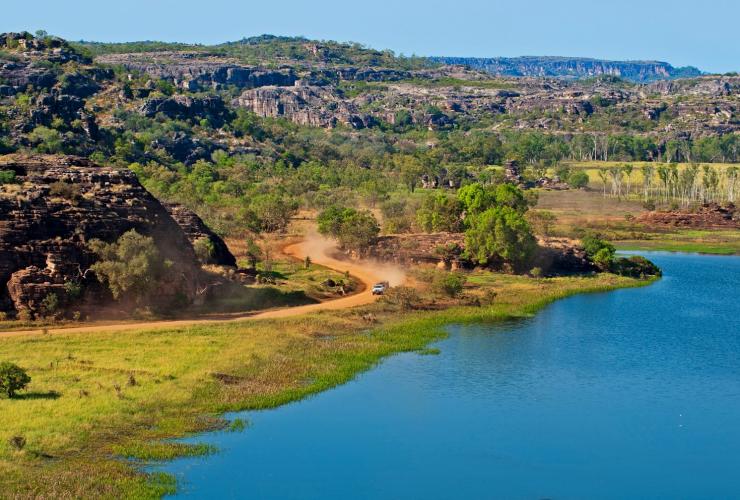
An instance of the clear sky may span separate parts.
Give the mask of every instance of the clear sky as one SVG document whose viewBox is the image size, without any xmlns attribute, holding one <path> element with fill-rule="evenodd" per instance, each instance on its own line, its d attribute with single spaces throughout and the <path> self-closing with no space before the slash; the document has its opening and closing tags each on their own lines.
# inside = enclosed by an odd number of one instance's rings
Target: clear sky
<svg viewBox="0 0 740 500">
<path fill-rule="evenodd" d="M 153 40 L 212 43 L 235 40 L 259 34 L 302 35 L 310 38 L 360 42 L 372 47 L 407 54 L 493 57 L 498 56 L 543 55 L 583 56 L 610 59 L 651 59 L 667 61 L 677 66 L 694 65 L 703 70 L 720 72 L 740 70 L 740 0 L 364 0 L 34 0 L 28 1 L 6 0 L 0 8 L 0 31 L 41 29 L 74 40 L 120 41 Z"/>
</svg>

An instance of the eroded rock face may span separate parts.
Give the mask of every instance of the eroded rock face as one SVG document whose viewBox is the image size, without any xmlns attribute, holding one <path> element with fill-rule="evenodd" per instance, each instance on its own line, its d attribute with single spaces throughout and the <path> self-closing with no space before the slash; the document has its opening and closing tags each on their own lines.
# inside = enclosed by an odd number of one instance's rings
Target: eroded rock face
<svg viewBox="0 0 740 500">
<path fill-rule="evenodd" d="M 185 233 L 192 246 L 195 246 L 197 241 L 205 238 L 213 245 L 213 252 L 209 259 L 203 264 L 214 264 L 223 266 L 236 267 L 236 260 L 229 250 L 223 239 L 208 228 L 199 216 L 184 206 L 177 204 L 165 204 L 165 208 Z"/>
<path fill-rule="evenodd" d="M 146 101 L 140 108 L 140 113 L 148 117 L 155 117 L 159 112 L 172 119 L 189 120 L 193 121 L 202 119 L 206 119 L 210 121 L 212 125 L 219 127 L 229 118 L 230 112 L 226 108 L 222 99 L 218 96 L 193 97 L 184 95 L 176 95 L 176 96 L 164 98 L 153 98 Z"/>
<path fill-rule="evenodd" d="M 272 86 L 244 91 L 241 96 L 234 100 L 232 104 L 237 107 L 243 107 L 263 117 L 284 117 L 298 124 L 329 128 L 334 127 L 340 123 L 356 128 L 364 128 L 374 123 L 373 118 L 360 113 L 352 101 L 342 99 L 333 89 L 300 84 L 292 87 L 278 87 Z"/>
<path fill-rule="evenodd" d="M 163 257 L 171 261 L 177 272 L 170 273 L 155 298 L 159 305 L 192 300 L 196 297 L 200 276 L 199 265 L 188 237 L 162 204 L 143 188 L 131 171 L 101 167 L 79 157 L 12 156 L 0 157 L 0 169 L 15 171 L 17 183 L 0 186 L 0 310 L 13 314 L 24 311 L 32 315 L 42 312 L 44 299 L 53 293 L 58 300 L 60 308 L 73 308 L 94 315 L 111 297 L 89 268 L 98 258 L 87 246 L 91 239 L 113 242 L 130 229 L 153 238 Z M 64 194 L 52 194 L 52 185 L 61 181 L 73 187 Z"/>
<path fill-rule="evenodd" d="M 111 54 L 98 57 L 95 61 L 100 63 L 121 65 L 132 71 L 138 71 L 160 79 L 170 80 L 179 86 L 191 90 L 201 90 L 226 85 L 231 85 L 241 88 L 254 88 L 271 85 L 286 86 L 293 85 L 298 78 L 291 68 L 272 69 L 241 65 L 220 57 L 209 57 L 208 54 L 181 52 L 157 52 L 144 54 Z"/>
</svg>

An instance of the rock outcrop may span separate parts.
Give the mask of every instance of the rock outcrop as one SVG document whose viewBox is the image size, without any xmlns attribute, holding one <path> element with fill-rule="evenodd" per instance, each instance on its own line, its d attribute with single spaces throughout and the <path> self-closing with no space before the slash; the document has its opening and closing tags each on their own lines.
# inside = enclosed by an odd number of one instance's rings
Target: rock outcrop
<svg viewBox="0 0 740 500">
<path fill-rule="evenodd" d="M 153 117 L 160 113 L 171 119 L 198 121 L 206 119 L 215 127 L 220 127 L 231 115 L 220 96 L 211 96 L 195 97 L 184 95 L 176 95 L 171 97 L 153 98 L 145 101 L 139 110 L 142 115 L 149 117 Z"/>
<path fill-rule="evenodd" d="M 48 297 L 53 294 L 60 310 L 80 310 L 94 316 L 111 297 L 107 289 L 101 285 L 89 267 L 98 259 L 88 246 L 92 239 L 113 242 L 130 229 L 152 237 L 162 257 L 170 261 L 175 272 L 169 273 L 157 292 L 154 306 L 193 301 L 197 295 L 200 272 L 200 267 L 188 237 L 164 206 L 142 187 L 131 170 L 99 167 L 84 159 L 74 157 L 12 155 L 0 158 L 0 170 L 13 170 L 17 182 L 0 186 L 0 311 L 31 316 L 41 313 L 48 304 Z"/>
<path fill-rule="evenodd" d="M 235 258 L 229 250 L 222 238 L 209 229 L 199 216 L 187 208 L 181 205 L 172 203 L 164 204 L 168 212 L 184 232 L 194 249 L 199 241 L 205 239 L 209 241 L 212 248 L 211 253 L 203 264 L 212 264 L 231 267 L 236 267 L 237 263 Z"/>
<path fill-rule="evenodd" d="M 442 268 L 455 269 L 463 267 L 473 267 L 473 264 L 464 258 L 465 236 L 461 233 L 435 233 L 433 234 L 405 234 L 382 236 L 368 250 L 367 256 L 384 262 L 391 262 L 399 264 L 432 264 Z M 539 238 L 538 249 L 531 264 L 532 267 L 539 267 L 545 275 L 563 275 L 595 272 L 597 268 L 591 263 L 586 254 L 577 241 L 564 238 Z"/>
<path fill-rule="evenodd" d="M 231 60 L 221 57 L 213 57 L 207 53 L 175 52 L 152 52 L 144 54 L 111 54 L 97 57 L 96 62 L 106 64 L 121 65 L 131 71 L 144 73 L 154 78 L 172 81 L 179 87 L 189 90 L 202 90 L 216 88 L 223 86 L 234 86 L 240 88 L 255 88 L 272 85 L 285 86 L 293 85 L 298 78 L 291 68 L 270 69 L 262 67 L 241 65 Z"/>
<path fill-rule="evenodd" d="M 244 91 L 232 104 L 237 107 L 241 107 L 253 112 L 262 117 L 284 117 L 298 124 L 329 128 L 341 123 L 356 128 L 364 128 L 373 124 L 374 120 L 370 116 L 361 114 L 352 101 L 342 99 L 332 88 L 303 85 L 299 84 L 294 87 L 277 87 L 273 86 Z"/>
<path fill-rule="evenodd" d="M 640 223 L 650 226 L 665 226 L 695 228 L 736 228 L 740 229 L 740 212 L 733 203 L 726 206 L 721 206 L 715 203 L 707 203 L 692 211 L 686 210 L 662 211 L 653 211 L 640 214 L 636 220 Z"/>
</svg>

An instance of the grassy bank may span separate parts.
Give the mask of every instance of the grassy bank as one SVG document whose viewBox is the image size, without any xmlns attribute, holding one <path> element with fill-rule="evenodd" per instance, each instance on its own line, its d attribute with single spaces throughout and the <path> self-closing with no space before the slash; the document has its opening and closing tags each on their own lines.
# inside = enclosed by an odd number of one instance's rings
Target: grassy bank
<svg viewBox="0 0 740 500">
<path fill-rule="evenodd" d="M 740 255 L 740 231 L 734 230 L 678 230 L 673 232 L 659 233 L 649 233 L 646 238 L 635 240 L 627 239 L 619 240 L 615 242 L 620 249 L 629 250 L 639 250 L 648 251 L 652 250 L 699 253 L 722 255 Z"/>
<path fill-rule="evenodd" d="M 210 448 L 169 443 L 163 440 L 223 426 L 220 414 L 229 411 L 275 407 L 345 383 L 393 353 L 419 350 L 444 335 L 443 324 L 492 321 L 533 314 L 551 301 L 577 293 L 604 291 L 646 283 L 611 275 L 542 279 L 478 273 L 471 274 L 466 293 L 474 295 L 493 289 L 498 295 L 491 307 L 458 307 L 404 313 L 387 304 L 374 304 L 361 309 L 326 312 L 304 317 L 199 326 L 166 330 L 43 335 L 0 338 L 0 359 L 15 362 L 28 369 L 34 381 L 20 399 L 0 400 L 3 425 L 0 430 L 0 491 L 11 497 L 51 497 L 142 498 L 157 497 L 175 490 L 173 479 L 164 475 L 144 476 L 135 465 L 143 461 L 214 452 Z M 10 439 L 21 435 L 27 442 L 22 449 L 13 448 Z M 376 319 L 369 323 L 368 312 Z"/>
</svg>

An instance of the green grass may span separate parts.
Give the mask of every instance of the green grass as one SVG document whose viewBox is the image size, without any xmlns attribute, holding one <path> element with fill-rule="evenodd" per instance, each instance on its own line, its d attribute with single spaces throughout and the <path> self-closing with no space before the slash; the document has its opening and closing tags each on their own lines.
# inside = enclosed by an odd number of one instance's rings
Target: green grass
<svg viewBox="0 0 740 500">
<path fill-rule="evenodd" d="M 579 239 L 585 231 L 597 232 L 621 249 L 640 250 L 657 250 L 730 255 L 740 253 L 740 229 L 702 229 L 660 228 L 647 226 L 639 223 L 634 219 L 645 210 L 639 201 L 633 200 L 620 200 L 610 197 L 604 198 L 599 190 L 585 191 L 540 191 L 537 209 L 551 211 L 557 219 L 552 231 L 554 236 L 565 236 Z"/>
<path fill-rule="evenodd" d="M 214 452 L 207 446 L 176 444 L 172 439 L 211 429 L 230 428 L 220 415 L 231 411 L 272 408 L 343 384 L 389 355 L 400 352 L 435 353 L 426 345 L 445 336 L 443 325 L 507 319 L 531 315 L 551 301 L 577 293 L 603 291 L 646 283 L 610 275 L 541 279 L 473 272 L 465 293 L 479 294 L 494 288 L 498 294 L 494 306 L 481 308 L 457 307 L 436 311 L 400 312 L 381 302 L 359 309 L 318 313 L 304 317 L 195 326 L 164 330 L 60 334 L 0 338 L 0 360 L 9 360 L 27 368 L 33 380 L 23 399 L 0 400 L 0 479 L 0 490 L 8 496 L 110 498 L 156 498 L 172 492 L 176 486 L 169 476 L 142 474 L 135 464 L 145 461 Z M 12 436 L 23 436 L 28 442 L 22 451 L 13 450 L 8 442 Z M 371 311 L 381 322 L 370 329 L 362 314 Z M 116 457 L 133 457 L 134 463 Z"/>
<path fill-rule="evenodd" d="M 628 237 L 614 240 L 615 245 L 621 250 L 665 251 L 724 255 L 740 255 L 740 230 L 687 230 L 686 229 L 662 232 L 652 231 L 643 232 L 640 239 L 632 239 Z"/>
</svg>

